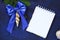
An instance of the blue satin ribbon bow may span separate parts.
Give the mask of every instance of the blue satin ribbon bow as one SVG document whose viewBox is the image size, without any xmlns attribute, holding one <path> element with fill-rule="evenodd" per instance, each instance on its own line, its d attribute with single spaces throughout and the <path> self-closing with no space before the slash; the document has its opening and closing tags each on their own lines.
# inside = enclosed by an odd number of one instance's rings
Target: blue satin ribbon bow
<svg viewBox="0 0 60 40">
<path fill-rule="evenodd" d="M 16 10 L 21 18 L 22 26 L 23 31 L 27 26 L 28 24 L 25 18 L 24 17 L 24 13 L 25 15 L 26 8 L 24 4 L 20 2 L 19 2 L 17 3 L 15 8 L 8 4 L 6 7 L 7 11 L 9 16 L 11 16 L 7 29 L 8 32 L 12 33 L 12 32 L 14 25 L 14 24 L 16 20 L 15 17 L 16 19 Z"/>
</svg>

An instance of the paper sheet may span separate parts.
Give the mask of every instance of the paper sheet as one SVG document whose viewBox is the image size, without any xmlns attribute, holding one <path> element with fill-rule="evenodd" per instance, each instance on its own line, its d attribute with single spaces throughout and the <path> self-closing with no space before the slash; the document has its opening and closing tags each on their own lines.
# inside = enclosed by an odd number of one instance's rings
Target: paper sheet
<svg viewBox="0 0 60 40">
<path fill-rule="evenodd" d="M 35 34 L 41 37 L 46 38 L 50 28 L 52 23 L 55 16 L 55 13 L 47 10 L 37 6 L 36 7 L 33 14 L 29 24 L 27 29 L 25 30 L 27 31 Z"/>
</svg>

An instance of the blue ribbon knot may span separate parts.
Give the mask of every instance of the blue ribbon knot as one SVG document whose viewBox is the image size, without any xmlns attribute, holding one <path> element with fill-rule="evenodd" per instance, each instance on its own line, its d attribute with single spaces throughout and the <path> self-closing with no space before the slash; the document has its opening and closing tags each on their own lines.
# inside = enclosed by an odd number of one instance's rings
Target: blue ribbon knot
<svg viewBox="0 0 60 40">
<path fill-rule="evenodd" d="M 24 16 L 26 9 L 25 5 L 22 3 L 18 1 L 15 8 L 8 4 L 6 7 L 7 11 L 9 16 L 11 16 L 7 29 L 8 32 L 12 33 L 12 32 L 14 25 L 14 24 L 16 20 L 15 17 L 16 19 L 16 10 L 21 18 L 22 26 L 23 31 L 27 26 L 28 24 Z"/>
</svg>

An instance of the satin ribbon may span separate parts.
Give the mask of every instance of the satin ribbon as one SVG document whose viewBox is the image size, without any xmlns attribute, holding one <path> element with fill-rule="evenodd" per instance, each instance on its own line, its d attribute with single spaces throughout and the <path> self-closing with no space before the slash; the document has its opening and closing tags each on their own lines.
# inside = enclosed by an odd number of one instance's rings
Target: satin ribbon
<svg viewBox="0 0 60 40">
<path fill-rule="evenodd" d="M 16 10 L 21 18 L 22 26 L 23 31 L 27 26 L 28 24 L 24 16 L 26 9 L 25 5 L 22 3 L 18 1 L 15 8 L 8 4 L 6 7 L 7 11 L 9 16 L 11 16 L 10 20 L 8 24 L 7 31 L 11 33 L 12 33 L 14 25 L 14 24 L 16 20 L 15 17 L 16 19 Z"/>
</svg>

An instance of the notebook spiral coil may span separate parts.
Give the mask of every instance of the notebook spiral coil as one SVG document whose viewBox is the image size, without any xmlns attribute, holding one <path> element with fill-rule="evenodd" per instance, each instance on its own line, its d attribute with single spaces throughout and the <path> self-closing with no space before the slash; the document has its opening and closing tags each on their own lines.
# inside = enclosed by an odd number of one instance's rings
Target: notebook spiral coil
<svg viewBox="0 0 60 40">
<path fill-rule="evenodd" d="M 51 9 L 49 9 L 43 6 L 39 5 L 37 6 L 39 7 L 46 10 L 51 11 L 49 12 L 54 12 L 55 14 L 55 11 Z"/>
</svg>

